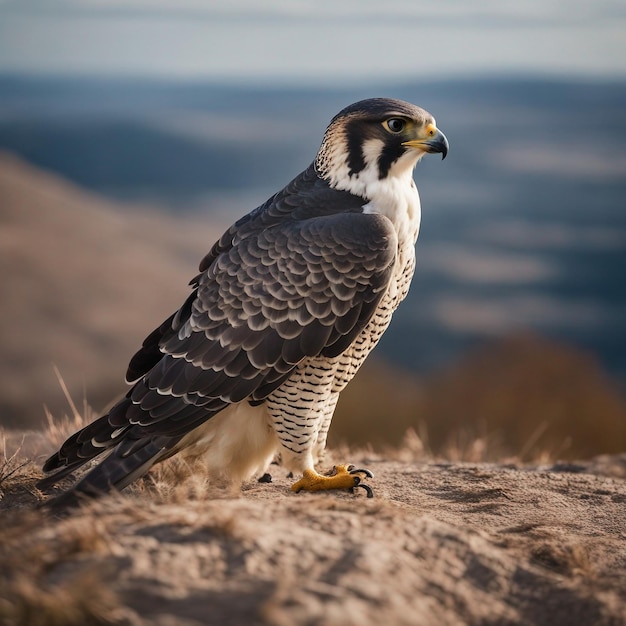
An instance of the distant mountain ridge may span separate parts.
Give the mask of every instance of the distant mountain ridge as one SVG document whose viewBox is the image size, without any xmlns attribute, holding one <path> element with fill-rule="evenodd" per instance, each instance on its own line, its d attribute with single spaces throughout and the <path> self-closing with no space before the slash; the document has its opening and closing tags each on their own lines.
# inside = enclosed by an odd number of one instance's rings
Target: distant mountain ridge
<svg viewBox="0 0 626 626">
<path fill-rule="evenodd" d="M 534 139 L 542 145 L 551 139 L 557 145 L 573 131 L 572 139 L 601 138 L 605 154 L 619 149 L 626 124 L 626 82 L 581 83 L 540 79 L 490 79 L 427 83 L 419 85 L 375 86 L 364 89 L 245 88 L 215 84 L 76 78 L 34 78 L 0 75 L 0 146 L 80 184 L 117 197 L 163 196 L 180 210 L 189 199 L 221 189 L 258 189 L 267 191 L 282 187 L 286 176 L 295 175 L 312 161 L 326 123 L 340 108 L 359 98 L 387 94 L 411 100 L 434 112 L 454 141 L 448 169 L 428 168 L 435 186 L 481 170 L 479 161 L 465 150 L 478 148 L 474 141 L 479 133 L 488 132 L 490 141 L 520 139 Z M 585 119 L 584 132 L 576 131 L 580 119 Z M 496 162 L 496 168 L 501 171 L 506 164 Z"/>
<path fill-rule="evenodd" d="M 422 228 L 417 250 L 418 267 L 412 290 L 380 347 L 387 358 L 419 372 L 449 363 L 460 351 L 484 339 L 522 330 L 533 330 L 593 351 L 618 379 L 626 382 L 626 286 L 622 278 L 626 260 L 626 141 L 626 82 L 553 80 L 545 78 L 494 78 L 327 89 L 238 87 L 218 84 L 92 79 L 0 76 L 0 145 L 35 164 L 109 197 L 155 204 L 179 215 L 195 212 L 229 222 L 262 202 L 311 162 L 329 118 L 351 101 L 374 95 L 388 95 L 413 101 L 433 112 L 452 143 L 446 162 L 425 158 L 415 173 L 423 204 Z"/>
<path fill-rule="evenodd" d="M 221 231 L 197 218 L 193 222 L 133 206 L 114 204 L 0 152 L 0 265 L 3 274 L 0 282 L 2 363 L 0 367 L 0 423 L 14 427 L 31 425 L 44 417 L 44 403 L 56 417 L 70 411 L 53 368 L 57 366 L 76 404 L 82 405 L 81 388 L 89 402 L 99 409 L 125 391 L 123 376 L 127 361 L 145 336 L 183 301 L 189 290 L 186 283 L 195 273 L 198 262 Z"/>
</svg>

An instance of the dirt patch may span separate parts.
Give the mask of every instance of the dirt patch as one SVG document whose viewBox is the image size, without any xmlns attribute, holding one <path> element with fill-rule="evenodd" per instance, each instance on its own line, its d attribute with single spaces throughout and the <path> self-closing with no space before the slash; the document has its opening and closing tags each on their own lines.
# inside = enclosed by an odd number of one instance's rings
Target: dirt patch
<svg viewBox="0 0 626 626">
<path fill-rule="evenodd" d="M 363 493 L 295 494 L 289 491 L 290 481 L 277 466 L 270 484 L 247 483 L 239 496 L 206 485 L 199 470 L 175 465 L 163 468 L 122 496 L 109 498 L 79 510 L 65 519 L 51 519 L 33 507 L 42 497 L 32 486 L 33 475 L 23 468 L 4 482 L 0 511 L 3 568 L 0 577 L 0 616 L 5 623 L 52 624 L 106 623 L 138 625 L 149 624 L 270 624 L 274 625 L 463 624 L 616 625 L 626 623 L 626 482 L 621 478 L 625 457 L 603 457 L 590 462 L 529 468 L 510 465 L 393 461 L 362 452 L 349 458 L 375 472 L 373 500 Z"/>
</svg>

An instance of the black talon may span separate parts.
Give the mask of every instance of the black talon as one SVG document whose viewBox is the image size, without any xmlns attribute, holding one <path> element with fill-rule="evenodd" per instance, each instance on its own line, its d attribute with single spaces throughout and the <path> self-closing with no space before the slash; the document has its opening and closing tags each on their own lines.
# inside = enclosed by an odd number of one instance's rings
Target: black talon
<svg viewBox="0 0 626 626">
<path fill-rule="evenodd" d="M 374 478 L 374 474 L 370 471 L 366 469 L 353 468 L 355 466 L 351 466 L 349 470 L 348 470 L 350 474 L 354 474 L 361 473 L 365 474 L 366 477 L 370 478 Z"/>
<path fill-rule="evenodd" d="M 271 483 L 272 481 L 272 475 L 266 472 L 259 479 L 258 477 L 258 482 L 261 483 Z"/>
<path fill-rule="evenodd" d="M 373 491 L 370 486 L 364 483 L 358 482 L 359 483 L 355 483 L 355 486 L 350 488 L 350 492 L 353 493 L 356 487 L 360 487 L 364 489 L 367 493 L 367 498 L 373 498 L 374 496 Z"/>
<path fill-rule="evenodd" d="M 364 489 L 367 493 L 367 498 L 373 498 L 374 496 L 373 491 L 370 486 L 366 484 L 361 482 L 361 477 L 354 475 L 354 486 L 349 488 L 350 493 L 354 493 L 355 487 L 360 487 Z M 365 471 L 363 470 L 355 470 L 358 471 Z M 353 474 L 352 470 L 350 473 Z"/>
<path fill-rule="evenodd" d="M 373 491 L 369 485 L 362 483 L 358 483 L 360 484 L 356 485 L 364 489 L 367 493 L 367 498 L 373 498 L 374 496 Z"/>
</svg>

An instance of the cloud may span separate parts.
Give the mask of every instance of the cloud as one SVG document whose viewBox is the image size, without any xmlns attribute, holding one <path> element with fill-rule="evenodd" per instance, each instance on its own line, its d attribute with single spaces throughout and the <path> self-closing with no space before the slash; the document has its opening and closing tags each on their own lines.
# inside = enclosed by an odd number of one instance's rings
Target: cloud
<svg viewBox="0 0 626 626">
<path fill-rule="evenodd" d="M 286 0 L 267 0 L 261 4 L 256 0 L 167 0 L 0 0 L 0 6 L 19 12 L 43 11 L 50 13 L 128 14 L 133 13 L 183 15 L 256 15 L 275 16 L 283 18 L 334 19 L 348 16 L 353 20 L 372 19 L 390 21 L 411 19 L 422 23 L 431 21 L 466 22 L 474 20 L 491 25 L 513 24 L 522 27 L 550 24 L 579 23 L 583 18 L 588 26 L 591 22 L 626 16 L 620 1 L 611 0 L 597 0 L 592 3 L 581 0 L 570 0 L 565 11 L 561 0 L 523 0 L 513 3 L 504 3 L 498 0 L 477 0 L 471 3 L 461 1 L 440 3 L 399 0 L 344 0 L 340 4 L 334 0 L 304 0 L 297 2 Z"/>
<path fill-rule="evenodd" d="M 615 142 L 612 146 L 604 140 L 599 144 L 589 137 L 581 137 L 579 142 L 564 146 L 557 146 L 550 144 L 542 144 L 535 139 L 530 143 L 525 144 L 518 142 L 513 146 L 502 148 L 494 151 L 492 155 L 492 165 L 516 172 L 551 178 L 555 177 L 582 180 L 600 181 L 623 180 L 626 169 L 626 151 L 621 143 Z"/>
<path fill-rule="evenodd" d="M 325 0 L 294 2 L 283 0 L 216 0 L 6 0 L 0 3 L 0 71 L 176 77 L 247 81 L 283 78 L 293 82 L 321 81 L 328 84 L 435 77 L 491 72 L 527 72 L 579 75 L 626 75 L 620 51 L 622 47 L 626 16 L 612 0 L 598 0 L 592 3 L 575 0 L 565 5 L 559 0 L 504 2 L 485 0 L 469 3 L 458 0 L 446 3 L 367 0 Z"/>
<path fill-rule="evenodd" d="M 558 299 L 553 297 L 528 294 L 523 294 L 506 297 L 480 298 L 458 296 L 450 293 L 434 297 L 430 305 L 430 316 L 441 326 L 452 332 L 485 335 L 490 336 L 525 329 L 576 330 L 595 327 L 607 322 L 610 315 L 602 306 L 592 301 L 575 301 Z"/>
<path fill-rule="evenodd" d="M 417 256 L 417 262 L 420 273 L 430 273 L 439 274 L 460 282 L 469 282 L 487 284 L 507 283 L 507 285 L 543 281 L 554 278 L 558 273 L 556 266 L 533 256 L 518 254 L 501 253 L 492 251 L 472 250 L 458 245 L 438 243 L 436 245 L 428 244 L 423 244 L 418 247 Z"/>
<path fill-rule="evenodd" d="M 495 221 L 491 220 L 473 227 L 466 235 L 474 241 L 499 245 L 517 247 L 522 249 L 571 250 L 583 249 L 590 250 L 618 250 L 626 247 L 626 230 L 618 227 L 607 227 L 586 225 L 582 226 L 562 223 L 542 223 L 518 220 Z"/>
</svg>

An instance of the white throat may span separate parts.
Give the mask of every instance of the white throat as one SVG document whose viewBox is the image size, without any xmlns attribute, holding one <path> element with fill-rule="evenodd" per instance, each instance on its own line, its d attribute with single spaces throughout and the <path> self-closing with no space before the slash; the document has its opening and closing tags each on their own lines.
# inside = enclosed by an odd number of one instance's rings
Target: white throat
<svg viewBox="0 0 626 626">
<path fill-rule="evenodd" d="M 382 140 L 372 139 L 364 144 L 363 154 L 366 165 L 360 172 L 351 174 L 345 158 L 343 154 L 325 155 L 324 169 L 320 173 L 328 180 L 331 187 L 349 192 L 362 197 L 368 201 L 363 207 L 365 213 L 377 213 L 385 216 L 391 220 L 395 227 L 401 246 L 409 241 L 414 245 L 418 235 L 421 217 L 420 198 L 413 177 L 413 170 L 424 153 L 412 150 L 404 154 L 393 164 L 385 178 L 379 179 L 378 156 L 382 149 Z"/>
</svg>

